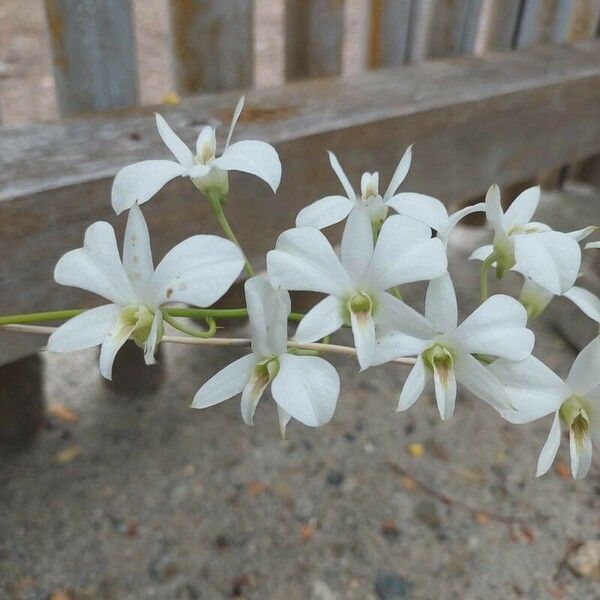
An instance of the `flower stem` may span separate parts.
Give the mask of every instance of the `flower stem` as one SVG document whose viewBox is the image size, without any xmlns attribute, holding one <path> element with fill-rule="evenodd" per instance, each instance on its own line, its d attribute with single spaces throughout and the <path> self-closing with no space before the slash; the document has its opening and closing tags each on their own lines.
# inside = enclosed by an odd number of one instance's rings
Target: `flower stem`
<svg viewBox="0 0 600 600">
<path fill-rule="evenodd" d="M 496 259 L 496 255 L 494 251 L 481 263 L 480 278 L 481 302 L 485 301 L 488 297 L 488 274 L 490 269 L 492 265 Z"/>
<path fill-rule="evenodd" d="M 229 224 L 224 213 L 221 198 L 216 194 L 212 193 L 208 193 L 208 199 L 214 214 L 226 237 L 240 248 L 244 257 L 245 269 L 249 277 L 255 277 L 255 272 L 244 252 L 241 246 Z"/>
<path fill-rule="evenodd" d="M 204 331 L 189 327 L 179 322 L 165 311 L 163 311 L 163 317 L 164 321 L 179 331 L 193 337 L 204 338 L 204 339 L 214 337 L 217 328 L 215 319 L 212 317 L 206 317 L 206 321 L 208 325 L 208 329 Z"/>
</svg>

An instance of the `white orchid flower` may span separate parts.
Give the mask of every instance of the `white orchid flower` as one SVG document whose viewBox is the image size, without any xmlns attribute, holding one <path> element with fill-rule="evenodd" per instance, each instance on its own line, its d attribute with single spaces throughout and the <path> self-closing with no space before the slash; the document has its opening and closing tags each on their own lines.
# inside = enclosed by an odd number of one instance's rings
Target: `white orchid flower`
<svg viewBox="0 0 600 600">
<path fill-rule="evenodd" d="M 289 290 L 321 292 L 328 295 L 305 315 L 299 325 L 294 339 L 302 343 L 313 342 L 339 329 L 344 324 L 351 325 L 361 370 L 372 364 L 375 348 L 375 325 L 399 320 L 405 325 L 407 333 L 421 333 L 422 316 L 387 291 L 404 283 L 428 280 L 442 275 L 447 269 L 446 253 L 440 240 L 432 238 L 429 227 L 408 217 L 396 215 L 385 220 L 375 245 L 367 208 L 356 204 L 346 223 L 341 244 L 341 262 L 325 235 L 316 228 L 300 227 L 283 232 L 278 238 L 275 249 L 267 253 L 267 267 L 271 281 Z"/>
<path fill-rule="evenodd" d="M 588 243 L 585 245 L 585 249 L 599 249 L 600 247 L 600 241 L 595 241 L 597 242 L 592 242 Z"/>
<path fill-rule="evenodd" d="M 135 203 L 142 204 L 151 198 L 167 183 L 178 176 L 189 177 L 197 188 L 206 195 L 214 192 L 221 198 L 227 196 L 229 185 L 227 172 L 231 170 L 240 171 L 254 175 L 262 179 L 276 192 L 281 178 L 281 164 L 276 150 L 267 142 L 245 140 L 230 144 L 231 139 L 235 126 L 243 108 L 245 97 L 243 96 L 238 102 L 235 110 L 224 150 L 221 156 L 216 157 L 216 138 L 214 126 L 204 126 L 197 139 L 195 155 L 170 127 L 161 115 L 156 114 L 156 121 L 159 135 L 177 160 L 147 160 L 126 166 L 117 173 L 112 188 L 112 205 L 117 214 L 131 207 Z"/>
<path fill-rule="evenodd" d="M 487 246 L 478 249 L 471 255 L 471 259 L 493 259 L 499 278 L 506 271 L 515 267 L 528 278 L 554 294 L 562 294 L 572 287 L 579 272 L 581 261 L 581 251 L 575 236 L 551 230 L 546 224 L 531 221 L 540 199 L 540 187 L 533 187 L 521 192 L 504 214 L 500 201 L 500 191 L 497 185 L 491 185 L 486 196 L 486 217 L 493 224 L 495 231 L 493 247 Z"/>
<path fill-rule="evenodd" d="M 521 362 L 511 363 L 501 359 L 491 364 L 488 368 L 501 382 L 509 395 L 515 410 L 501 413 L 504 418 L 513 423 L 528 423 L 554 412 L 554 419 L 547 439 L 542 449 L 537 463 L 536 476 L 540 476 L 548 471 L 554 460 L 561 441 L 561 421 L 569 428 L 570 440 L 571 472 L 575 479 L 584 478 L 590 467 L 592 456 L 592 442 L 600 445 L 600 338 L 595 338 L 577 356 L 565 381 L 538 359 L 532 356 Z"/>
<path fill-rule="evenodd" d="M 412 156 L 412 151 L 410 145 L 399 162 L 386 191 L 382 196 L 379 191 L 379 172 L 363 173 L 361 180 L 361 195 L 357 195 L 348 178 L 337 158 L 332 152 L 328 152 L 330 164 L 338 178 L 345 192 L 345 196 L 339 195 L 327 196 L 302 209 L 296 219 L 296 227 L 312 227 L 321 229 L 342 221 L 349 215 L 354 206 L 360 204 L 367 208 L 374 229 L 378 231 L 387 215 L 388 207 L 387 203 L 394 195 L 405 178 L 410 167 Z"/>
<path fill-rule="evenodd" d="M 101 345 L 99 362 L 101 374 L 111 380 L 112 367 L 116 353 L 130 337 L 144 350 L 145 364 L 154 364 L 155 351 L 163 332 L 161 306 L 173 302 L 181 302 L 200 307 L 210 306 L 226 292 L 240 273 L 244 264 L 243 255 L 237 246 L 228 240 L 212 235 L 197 235 L 187 239 L 171 249 L 154 270 L 148 228 L 139 206 L 135 203 L 129 212 L 123 247 L 123 259 L 120 258 L 114 231 L 110 223 L 99 221 L 88 227 L 85 234 L 83 247 L 68 252 L 57 263 L 53 274 L 57 283 L 93 292 L 109 300 L 110 304 L 91 309 L 73 318 L 58 328 L 49 338 L 48 349 L 57 352 L 70 352 Z"/>
<path fill-rule="evenodd" d="M 402 322 L 378 329 L 377 343 L 374 364 L 383 364 L 399 357 L 418 356 L 416 363 L 409 373 L 399 398 L 398 411 L 409 409 L 423 392 L 427 379 L 434 379 L 436 400 L 441 418 L 445 420 L 453 415 L 458 381 L 476 396 L 498 409 L 510 409 L 510 399 L 498 381 L 474 355 L 485 357 L 502 357 L 510 361 L 519 361 L 530 355 L 534 344 L 534 334 L 526 328 L 527 315 L 525 309 L 516 299 L 503 295 L 496 295 L 489 298 L 459 325 L 456 295 L 450 276 L 447 274 L 430 282 L 426 293 L 425 319 L 421 318 L 423 331 L 419 336 L 406 335 L 402 330 Z"/>
<path fill-rule="evenodd" d="M 267 386 L 271 383 L 271 393 L 277 405 L 281 433 L 285 436 L 285 428 L 290 419 L 294 418 L 308 426 L 315 427 L 327 423 L 334 413 L 340 388 L 339 376 L 332 365 L 321 357 L 287 354 L 287 319 L 290 312 L 290 299 L 287 291 L 274 288 L 264 276 L 257 276 L 245 282 L 245 293 L 252 334 L 252 352 L 230 364 L 207 381 L 196 393 L 192 408 L 208 408 L 241 393 L 241 413 L 246 424 L 253 425 L 253 417 L 259 401 Z"/>
</svg>

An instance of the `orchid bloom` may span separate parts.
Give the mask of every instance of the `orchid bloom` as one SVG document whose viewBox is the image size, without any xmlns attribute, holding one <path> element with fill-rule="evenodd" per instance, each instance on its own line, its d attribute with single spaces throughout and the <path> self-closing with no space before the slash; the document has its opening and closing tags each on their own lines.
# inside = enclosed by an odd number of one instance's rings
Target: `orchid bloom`
<svg viewBox="0 0 600 600">
<path fill-rule="evenodd" d="M 569 428 L 571 467 L 573 477 L 577 479 L 584 478 L 590 467 L 592 456 L 592 441 L 600 445 L 600 349 L 600 338 L 597 337 L 584 348 L 576 358 L 565 381 L 539 360 L 532 356 L 521 362 L 509 363 L 502 359 L 494 362 L 488 368 L 501 382 L 509 395 L 515 410 L 508 412 L 500 411 L 503 417 L 513 423 L 528 423 L 554 412 L 554 418 L 549 434 L 538 459 L 536 476 L 540 476 L 547 472 L 553 463 L 561 441 L 561 421 Z"/>
<path fill-rule="evenodd" d="M 574 235 L 553 231 L 546 224 L 530 221 L 540 200 L 540 187 L 534 187 L 527 189 L 518 196 L 507 210 L 503 212 L 500 201 L 500 191 L 497 185 L 492 185 L 487 192 L 485 205 L 487 219 L 493 224 L 495 232 L 493 247 L 484 246 L 473 253 L 470 259 L 492 259 L 496 265 L 497 275 L 502 278 L 504 272 L 514 267 L 525 276 L 555 295 L 563 294 L 573 286 L 581 265 L 581 250 Z"/>
<path fill-rule="evenodd" d="M 287 350 L 287 322 L 290 311 L 290 298 L 287 291 L 274 288 L 264 276 L 257 276 L 245 282 L 245 294 L 252 334 L 251 346 L 252 352 L 230 364 L 207 381 L 196 393 L 192 408 L 207 408 L 241 393 L 241 410 L 244 423 L 253 426 L 253 417 L 259 401 L 267 386 L 271 384 L 271 392 L 277 406 L 280 428 L 284 437 L 287 424 L 292 417 L 312 428 L 327 423 L 334 413 L 340 388 L 339 376 L 332 365 L 320 357 L 289 354 Z"/>
<path fill-rule="evenodd" d="M 382 197 L 379 191 L 379 172 L 363 173 L 361 180 L 361 193 L 358 197 L 347 176 L 333 152 L 328 152 L 330 164 L 338 178 L 345 192 L 346 196 L 338 195 L 328 196 L 318 200 L 301 210 L 296 219 L 296 227 L 312 227 L 321 229 L 342 221 L 349 215 L 355 205 L 361 204 L 367 208 L 373 227 L 378 231 L 386 217 L 388 209 L 388 202 L 394 195 L 406 176 L 410 167 L 412 156 L 411 147 L 408 147 L 397 166 L 387 189 Z"/>
<path fill-rule="evenodd" d="M 498 409 L 510 409 L 510 399 L 498 381 L 476 357 L 502 357 L 509 361 L 519 361 L 530 355 L 534 344 L 534 334 L 526 328 L 527 315 L 525 309 L 517 300 L 505 295 L 496 295 L 489 298 L 459 325 L 456 295 L 450 276 L 447 274 L 430 282 L 426 293 L 425 318 L 420 321 L 422 331 L 419 336 L 407 335 L 402 331 L 402 323 L 389 325 L 378 329 L 377 343 L 374 364 L 383 364 L 399 357 L 417 356 L 416 364 L 409 373 L 399 398 L 398 411 L 409 409 L 422 393 L 428 378 L 433 378 L 437 404 L 441 418 L 445 420 L 453 415 L 458 381 L 476 396 Z"/>
<path fill-rule="evenodd" d="M 316 228 L 300 227 L 283 232 L 278 238 L 275 249 L 267 253 L 267 267 L 271 281 L 289 290 L 321 292 L 328 295 L 305 315 L 299 325 L 294 339 L 301 343 L 313 342 L 337 330 L 345 324 L 351 326 L 361 371 L 372 365 L 375 348 L 375 325 L 393 321 L 402 323 L 409 334 L 420 330 L 418 313 L 387 291 L 404 283 L 428 280 L 442 275 L 447 270 L 447 260 L 443 245 L 438 239 L 432 238 L 429 227 L 408 217 L 396 215 L 386 219 L 375 244 L 367 208 L 357 204 L 350 214 L 345 226 L 341 244 L 341 262 L 325 235 Z"/>
<path fill-rule="evenodd" d="M 148 228 L 139 206 L 135 203 L 129 212 L 123 247 L 123 259 L 120 258 L 114 231 L 110 224 L 100 221 L 89 226 L 85 233 L 83 247 L 68 252 L 57 263 L 53 274 L 57 283 L 78 288 L 95 293 L 109 300 L 109 304 L 88 310 L 60 326 L 49 338 L 48 349 L 57 352 L 70 352 L 101 345 L 99 362 L 101 374 L 111 380 L 112 366 L 117 352 L 129 338 L 144 349 L 145 364 L 154 364 L 155 351 L 163 332 L 162 306 L 172 302 L 181 302 L 200 307 L 210 306 L 226 292 L 241 272 L 245 261 L 240 249 L 231 241 L 212 235 L 197 235 L 187 239 L 171 249 L 154 270 Z"/>
<path fill-rule="evenodd" d="M 222 156 L 216 157 L 216 138 L 214 126 L 204 126 L 197 139 L 195 155 L 170 127 L 161 115 L 156 114 L 156 121 L 159 135 L 177 160 L 147 160 L 126 166 L 117 173 L 112 187 L 112 204 L 117 215 L 137 203 L 142 204 L 151 198 L 167 183 L 178 176 L 189 177 L 197 188 L 206 195 L 216 193 L 220 199 L 227 196 L 229 187 L 227 171 L 240 171 L 254 175 L 262 179 L 276 192 L 281 178 L 281 165 L 276 150 L 267 142 L 245 140 L 230 144 L 233 132 L 244 105 L 245 97 L 241 97 L 236 107 Z"/>
</svg>

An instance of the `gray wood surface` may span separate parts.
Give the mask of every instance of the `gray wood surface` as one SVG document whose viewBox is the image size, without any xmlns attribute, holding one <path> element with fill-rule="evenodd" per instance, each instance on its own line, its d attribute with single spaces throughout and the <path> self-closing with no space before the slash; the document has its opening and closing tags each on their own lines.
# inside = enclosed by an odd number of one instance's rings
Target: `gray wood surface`
<svg viewBox="0 0 600 600">
<path fill-rule="evenodd" d="M 56 90 L 60 114 L 64 116 L 78 115 L 86 113 L 135 106 L 138 102 L 137 62 L 131 3 L 127 0 L 45 0 L 46 11 Z"/>
<path fill-rule="evenodd" d="M 518 32 L 519 20 L 522 0 L 486 0 L 484 8 L 484 15 L 485 17 L 481 34 L 480 46 L 479 51 L 507 50 L 512 48 L 516 40 L 516 36 Z"/>
<path fill-rule="evenodd" d="M 368 66 L 372 69 L 383 67 L 399 66 L 404 63 L 407 57 L 408 47 L 411 0 L 370 0 L 370 27 L 368 57 Z"/>
<path fill-rule="evenodd" d="M 174 73 L 177 90 L 183 94 L 192 94 L 202 92 L 244 88 L 251 85 L 253 72 L 253 3 L 249 0 L 169 0 L 169 6 Z"/>
</svg>

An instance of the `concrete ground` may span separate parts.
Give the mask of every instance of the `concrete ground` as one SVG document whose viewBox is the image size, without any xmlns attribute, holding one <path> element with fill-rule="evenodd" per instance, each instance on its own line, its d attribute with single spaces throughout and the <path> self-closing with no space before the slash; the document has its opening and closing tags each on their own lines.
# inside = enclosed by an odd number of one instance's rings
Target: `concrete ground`
<svg viewBox="0 0 600 600">
<path fill-rule="evenodd" d="M 563 443 L 554 469 L 539 481 L 533 478 L 537 456 L 550 426 L 550 418 L 521 427 L 504 423 L 491 409 L 462 390 L 453 420 L 441 423 L 430 392 L 405 414 L 393 412 L 406 371 L 402 366 L 380 366 L 360 375 L 353 359 L 332 359 L 343 378 L 339 407 L 330 424 L 315 431 L 293 422 L 286 441 L 280 440 L 272 400 L 263 398 L 253 429 L 241 423 L 238 399 L 202 412 L 188 408 L 194 392 L 205 379 L 240 354 L 236 351 L 165 346 L 165 377 L 161 391 L 142 397 L 118 394 L 103 384 L 97 371 L 95 350 L 70 356 L 44 355 L 50 415 L 42 432 L 26 452 L 0 455 L 0 597 L 17 600 L 159 600 L 240 598 L 270 600 L 512 599 L 600 599 L 600 470 L 596 461 L 587 479 L 574 483 L 568 473 L 568 446 Z M 476 305 L 478 268 L 466 262 L 467 253 L 490 234 L 464 227 L 455 235 L 452 269 L 464 314 Z M 572 186 L 566 195 L 547 197 L 545 218 L 554 225 L 586 222 L 599 214 L 597 193 Z M 564 375 L 575 353 L 552 317 L 535 322 L 537 354 Z M 516 279 L 493 287 L 515 292 Z M 408 291 L 410 297 L 422 299 L 422 288 Z M 575 311 L 561 313 L 563 321 L 571 321 Z"/>
</svg>

